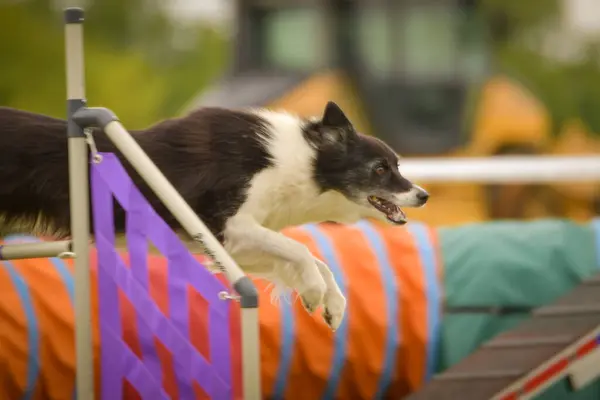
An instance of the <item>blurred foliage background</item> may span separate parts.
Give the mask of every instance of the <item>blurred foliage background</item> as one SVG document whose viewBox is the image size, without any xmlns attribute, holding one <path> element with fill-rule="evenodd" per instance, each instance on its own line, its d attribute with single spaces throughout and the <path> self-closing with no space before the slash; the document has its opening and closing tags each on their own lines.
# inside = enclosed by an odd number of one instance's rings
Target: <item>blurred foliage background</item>
<svg viewBox="0 0 600 400">
<path fill-rule="evenodd" d="M 141 128 L 158 119 L 176 114 L 186 102 L 222 74 L 229 63 L 231 39 L 227 31 L 211 24 L 187 23 L 174 19 L 165 11 L 165 0 L 86 0 L 85 37 L 87 98 L 95 105 L 110 106 L 131 128 Z M 559 132 L 564 124 L 575 119 L 582 122 L 590 132 L 600 133 L 600 61 L 599 39 L 587 41 L 566 57 L 563 50 L 567 41 L 554 45 L 548 34 L 558 24 L 561 0 L 530 0 L 521 2 L 502 0 L 463 0 L 478 2 L 481 21 L 488 26 L 490 57 L 495 69 L 511 74 L 525 84 L 547 107 L 553 120 L 553 131 Z M 64 55 L 61 7 L 76 4 L 82 1 L 38 0 L 0 0 L 0 104 L 58 116 L 65 115 Z"/>
<path fill-rule="evenodd" d="M 562 25 L 560 16 L 564 9 L 564 2 L 559 0 L 531 0 L 520 2 L 501 0 L 482 0 L 484 18 L 489 24 L 492 59 L 496 69 L 506 72 L 519 80 L 541 100 L 547 108 L 553 121 L 553 133 L 559 133 L 566 123 L 575 120 L 581 121 L 590 133 L 598 135 L 600 131 L 600 83 L 600 35 L 590 35 L 574 44 Z"/>
<path fill-rule="evenodd" d="M 132 129 L 142 128 L 162 118 L 176 114 L 186 101 L 222 73 L 227 64 L 228 49 L 226 35 L 217 27 L 206 24 L 187 24 L 174 22 L 159 0 L 102 0 L 86 2 L 85 46 L 86 92 L 90 104 L 109 107 Z M 64 37 L 61 2 L 45 0 L 9 1 L 0 0 L 0 105 L 19 108 L 63 118 L 66 113 L 65 102 Z M 79 5 L 72 1 L 63 3 Z"/>
</svg>

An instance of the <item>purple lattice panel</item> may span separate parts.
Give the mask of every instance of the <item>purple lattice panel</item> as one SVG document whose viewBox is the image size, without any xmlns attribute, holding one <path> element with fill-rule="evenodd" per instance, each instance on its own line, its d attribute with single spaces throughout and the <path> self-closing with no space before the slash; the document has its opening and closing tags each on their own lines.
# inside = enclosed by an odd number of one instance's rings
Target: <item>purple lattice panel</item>
<svg viewBox="0 0 600 400">
<path fill-rule="evenodd" d="M 139 192 L 114 154 L 104 153 L 102 163 L 92 165 L 91 181 L 93 206 L 94 229 L 98 254 L 99 309 L 101 338 L 102 398 L 106 400 L 121 398 L 124 378 L 146 399 L 169 399 L 162 388 L 163 376 L 154 338 L 158 339 L 172 354 L 179 395 L 183 399 L 195 399 L 193 388 L 194 381 L 213 399 L 230 399 L 233 395 L 230 345 L 229 306 L 226 301 L 220 300 L 218 293 L 228 289 L 192 256 L 177 236 L 157 214 Z M 166 257 L 168 264 L 168 293 L 169 317 L 163 314 L 150 295 L 147 259 L 148 240 Z M 200 354 L 190 342 L 189 306 L 187 292 L 189 285 L 198 292 L 209 304 L 207 319 L 209 346 L 209 360 Z M 122 338 L 121 314 L 119 307 L 119 289 L 134 306 L 142 355 L 141 360 L 132 352 Z M 126 212 L 126 228 L 127 246 L 130 257 L 129 268 L 115 249 L 115 236 L 113 214 L 114 197 Z"/>
</svg>

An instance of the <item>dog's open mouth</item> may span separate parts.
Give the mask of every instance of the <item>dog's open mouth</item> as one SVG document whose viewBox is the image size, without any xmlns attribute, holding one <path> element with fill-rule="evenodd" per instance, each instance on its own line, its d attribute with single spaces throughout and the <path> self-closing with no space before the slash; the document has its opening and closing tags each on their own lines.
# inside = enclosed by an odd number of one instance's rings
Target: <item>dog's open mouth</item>
<svg viewBox="0 0 600 400">
<path fill-rule="evenodd" d="M 397 206 L 391 202 L 379 197 L 375 196 L 369 196 L 368 199 L 369 202 L 372 206 L 385 215 L 388 220 L 396 224 L 405 224 L 407 219 L 405 213 Z"/>
</svg>

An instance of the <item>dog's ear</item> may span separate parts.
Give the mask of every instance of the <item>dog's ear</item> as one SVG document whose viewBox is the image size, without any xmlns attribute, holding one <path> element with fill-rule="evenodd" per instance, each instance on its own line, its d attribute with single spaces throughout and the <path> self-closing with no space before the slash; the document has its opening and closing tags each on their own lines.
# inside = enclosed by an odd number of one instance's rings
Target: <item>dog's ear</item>
<svg viewBox="0 0 600 400">
<path fill-rule="evenodd" d="M 341 109 L 335 102 L 329 101 L 326 106 L 323 114 L 322 121 L 323 126 L 330 128 L 347 128 L 353 126 L 349 120 Z"/>
<path fill-rule="evenodd" d="M 355 135 L 354 129 L 351 123 L 339 106 L 336 103 L 329 101 L 326 106 L 321 120 L 319 126 L 319 134 L 321 140 L 326 143 L 333 144 L 346 142 L 350 136 Z"/>
</svg>

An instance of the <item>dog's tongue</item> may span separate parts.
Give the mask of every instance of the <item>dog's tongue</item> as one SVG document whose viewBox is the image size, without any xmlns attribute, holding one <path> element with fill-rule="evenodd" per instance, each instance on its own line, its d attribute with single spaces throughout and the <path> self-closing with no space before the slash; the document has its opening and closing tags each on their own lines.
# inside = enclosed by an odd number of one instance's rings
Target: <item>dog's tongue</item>
<svg viewBox="0 0 600 400">
<path fill-rule="evenodd" d="M 407 220 L 405 213 L 398 207 L 394 207 L 394 209 L 390 213 L 386 214 L 387 219 L 396 224 L 404 224 L 408 221 Z"/>
<path fill-rule="evenodd" d="M 397 206 L 391 202 L 381 198 L 374 196 L 369 196 L 368 200 L 379 212 L 383 213 L 390 222 L 397 224 L 405 224 L 407 219 L 403 211 Z"/>
</svg>

